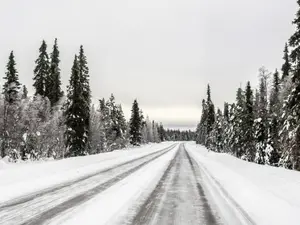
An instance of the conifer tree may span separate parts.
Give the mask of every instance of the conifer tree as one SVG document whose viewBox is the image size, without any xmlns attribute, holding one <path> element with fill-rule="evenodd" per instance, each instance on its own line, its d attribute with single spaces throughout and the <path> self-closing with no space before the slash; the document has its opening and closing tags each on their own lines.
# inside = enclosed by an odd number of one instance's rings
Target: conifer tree
<svg viewBox="0 0 300 225">
<path fill-rule="evenodd" d="M 211 96 L 211 92 L 210 87 L 208 84 L 207 91 L 207 102 L 206 100 L 207 106 L 207 134 L 206 134 L 208 138 L 208 143 L 207 141 L 206 145 L 209 149 L 211 144 L 212 144 L 209 137 L 211 132 L 213 128 L 213 126 L 215 122 L 215 113 L 214 104 L 212 103 Z"/>
<path fill-rule="evenodd" d="M 292 75 L 293 89 L 288 98 L 286 103 L 284 107 L 284 115 L 288 115 L 287 119 L 282 130 L 289 135 L 285 135 L 285 139 L 283 141 L 285 145 L 284 151 L 281 157 L 280 164 L 287 168 L 296 170 L 300 170 L 300 115 L 300 8 L 299 8 L 293 23 L 296 27 L 296 30 L 289 40 L 289 43 L 292 48 L 290 56 L 293 67 Z M 300 0 L 296 1 L 300 7 L 300 1 Z"/>
<path fill-rule="evenodd" d="M 226 101 L 224 104 L 224 113 L 223 111 L 225 121 L 227 121 L 228 123 L 229 119 L 229 105 Z"/>
<path fill-rule="evenodd" d="M 270 116 L 269 123 L 270 123 L 269 130 L 268 145 L 266 151 L 266 163 L 273 166 L 278 166 L 278 162 L 280 157 L 279 130 L 280 120 L 279 120 L 281 112 L 281 103 L 279 99 L 280 85 L 279 74 L 277 70 L 276 70 L 273 76 L 273 83 L 271 92 L 270 96 L 269 115 Z"/>
<path fill-rule="evenodd" d="M 129 130 L 130 136 L 130 143 L 133 145 L 140 145 L 141 143 L 141 133 L 142 123 L 141 118 L 140 111 L 137 100 L 134 100 L 134 102 L 132 106 L 130 122 L 130 132 Z"/>
<path fill-rule="evenodd" d="M 66 130 L 65 134 L 66 140 L 66 146 L 69 156 L 80 156 L 86 154 L 86 149 L 88 141 L 88 131 L 86 125 L 86 112 L 87 104 L 83 96 L 83 90 L 84 88 L 81 82 L 80 77 L 79 65 L 78 61 L 77 56 L 75 56 L 70 79 L 70 83 L 68 87 L 67 100 L 65 113 L 65 120 Z"/>
<path fill-rule="evenodd" d="M 222 112 L 219 108 L 217 111 L 216 118 L 215 122 L 213 126 L 213 129 L 210 135 L 211 137 L 212 142 L 211 146 L 212 150 L 216 151 L 217 152 L 223 151 L 223 131 L 223 122 L 224 116 L 223 118 Z"/>
<path fill-rule="evenodd" d="M 49 58 L 47 52 L 47 45 L 45 41 L 43 40 L 41 47 L 39 49 L 39 56 L 35 63 L 36 63 L 36 66 L 34 70 L 34 79 L 33 77 L 34 82 L 33 86 L 35 87 L 35 95 L 39 95 L 43 97 L 47 96 L 46 95 L 46 91 L 45 88 L 46 80 L 49 79 Z"/>
<path fill-rule="evenodd" d="M 205 145 L 207 138 L 207 122 L 208 108 L 205 100 L 203 98 L 202 103 L 202 113 L 200 121 L 197 127 L 197 143 L 200 144 Z"/>
<path fill-rule="evenodd" d="M 238 87 L 236 98 L 236 104 L 235 104 L 233 109 L 232 110 L 232 115 L 233 113 L 231 124 L 232 122 L 231 146 L 232 146 L 231 150 L 233 154 L 240 158 L 241 157 L 243 156 L 242 145 L 242 141 L 243 137 L 242 130 L 243 112 L 245 103 L 245 97 L 242 89 Z"/>
<path fill-rule="evenodd" d="M 248 161 L 254 161 L 255 155 L 254 133 L 253 126 L 254 122 L 253 103 L 253 92 L 251 88 L 250 82 L 248 80 L 245 92 L 245 105 L 243 110 L 242 125 L 242 131 L 243 137 L 242 142 L 243 146 L 242 149 L 242 154 L 244 155 L 244 159 Z"/>
<path fill-rule="evenodd" d="M 1 158 L 12 152 L 17 146 L 18 142 L 17 131 L 18 127 L 17 126 L 19 118 L 19 92 L 21 84 L 20 84 L 14 56 L 13 51 L 10 54 L 6 69 L 5 77 L 4 78 L 5 82 L 2 89 L 4 97 L 4 111 L 3 120 L 2 135 Z"/>
<path fill-rule="evenodd" d="M 60 62 L 59 55 L 59 51 L 57 41 L 57 39 L 55 39 L 55 44 L 54 42 L 53 50 L 50 56 L 50 64 L 49 75 L 45 81 L 45 94 L 49 99 L 51 103 L 51 107 L 57 104 L 60 99 L 63 95 L 63 92 L 61 88 L 61 81 L 59 64 Z"/>
<path fill-rule="evenodd" d="M 16 64 L 14 55 L 12 50 L 12 52 L 10 54 L 8 63 L 6 67 L 7 70 L 3 79 L 5 80 L 5 82 L 3 86 L 3 91 L 2 89 L 5 99 L 5 101 L 10 104 L 11 104 L 17 101 L 18 99 L 18 95 L 21 84 L 20 84 L 17 70 L 16 69 Z"/>
<path fill-rule="evenodd" d="M 284 62 L 284 64 L 282 66 L 282 80 L 284 80 L 289 76 L 291 69 L 291 67 L 289 55 L 288 45 L 286 42 L 284 52 L 284 58 L 283 56 Z"/>
<path fill-rule="evenodd" d="M 255 162 L 260 164 L 264 164 L 265 162 L 266 151 L 268 134 L 268 113 L 267 108 L 268 104 L 267 91 L 267 81 L 268 73 L 266 69 L 261 67 L 260 72 L 260 77 L 259 98 L 258 113 L 258 117 L 255 121 L 255 128 L 256 132 L 255 136 L 256 140 L 256 153 Z"/>
<path fill-rule="evenodd" d="M 28 95 L 28 91 L 26 86 L 24 85 L 23 84 L 22 91 L 22 99 L 27 99 Z"/>
<path fill-rule="evenodd" d="M 82 91 L 82 96 L 86 106 L 84 109 L 85 111 L 84 116 L 85 114 L 85 120 L 84 118 L 85 124 L 85 128 L 87 132 L 91 129 L 89 129 L 90 123 L 90 113 L 91 97 L 91 93 L 89 81 L 89 69 L 87 63 L 87 58 L 85 55 L 84 50 L 82 45 L 81 44 L 78 58 L 79 76 L 80 82 L 82 86 L 83 90 Z"/>
</svg>

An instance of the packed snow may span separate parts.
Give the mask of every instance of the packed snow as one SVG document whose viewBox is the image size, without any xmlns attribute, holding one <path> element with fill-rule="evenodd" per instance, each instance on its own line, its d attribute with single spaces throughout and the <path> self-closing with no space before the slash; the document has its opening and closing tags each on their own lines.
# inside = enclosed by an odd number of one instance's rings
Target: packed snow
<svg viewBox="0 0 300 225">
<path fill-rule="evenodd" d="M 4 159 L 0 160 L 0 193 L 6 193 L 1 195 L 0 196 L 0 203 L 22 196 L 69 181 L 77 179 L 84 176 L 113 166 L 148 154 L 162 149 L 171 145 L 169 141 L 168 143 L 152 144 L 147 145 L 140 148 L 134 148 L 119 150 L 113 152 L 103 153 L 96 155 L 70 158 L 54 161 L 25 162 L 21 163 L 9 163 Z"/>
<path fill-rule="evenodd" d="M 62 213 L 56 214 L 47 221 L 48 224 L 108 224 L 112 225 L 123 224 L 131 224 L 131 220 L 143 205 L 157 186 L 170 165 L 172 160 L 178 157 L 178 151 L 182 151 L 180 160 L 177 158 L 177 168 L 181 168 L 183 172 L 189 171 L 187 176 L 192 176 L 187 163 L 183 169 L 180 165 L 185 149 L 192 160 L 197 165 L 196 169 L 198 170 L 197 181 L 203 187 L 209 206 L 219 214 L 222 224 L 237 225 L 251 225 L 255 224 L 264 225 L 298 225 L 300 210 L 300 173 L 295 171 L 247 162 L 225 153 L 216 153 L 208 150 L 204 147 L 197 145 L 193 142 L 184 143 L 185 148 L 180 147 L 179 143 L 168 142 L 157 144 L 151 144 L 136 148 L 105 153 L 89 156 L 47 161 L 10 164 L 6 159 L 0 160 L 0 193 L 5 193 L 0 196 L 0 208 L 11 200 L 26 196 L 68 182 L 73 181 L 90 174 L 110 168 L 153 153 L 157 153 L 164 149 L 170 149 L 163 154 L 124 177 L 83 203 L 73 205 Z M 91 183 L 87 181 L 70 185 L 70 196 L 75 196 L 79 193 L 84 193 L 84 189 L 76 191 L 76 185 L 91 189 L 100 182 L 105 182 L 120 173 L 124 172 L 121 166 L 119 171 L 101 175 Z M 61 202 L 65 201 L 69 197 L 59 190 L 48 195 L 53 197 L 53 201 L 46 196 L 39 196 L 27 206 L 34 207 L 42 201 L 53 203 L 45 211 L 58 206 L 55 202 L 54 196 L 61 196 Z M 136 162 L 124 167 L 127 170 L 134 167 L 144 161 L 138 159 Z M 19 205 L 13 205 L 15 212 L 26 212 L 25 208 L 18 210 Z M 189 199 L 182 199 L 176 203 L 188 204 Z M 169 177 L 177 177 L 172 171 Z M 164 187 L 171 187 L 169 182 Z M 9 207 L 2 209 L 10 211 Z M 64 187 L 64 191 L 69 188 Z"/>
<path fill-rule="evenodd" d="M 247 162 L 225 153 L 216 153 L 208 150 L 204 147 L 189 142 L 186 147 L 191 156 L 198 162 L 200 166 L 210 177 L 212 181 L 219 189 L 226 201 L 232 201 L 231 205 L 238 208 L 240 207 L 252 221 L 252 223 L 263 225 L 281 225 L 285 224 L 294 225 L 298 225 L 300 220 L 300 172 L 274 167 Z"/>
</svg>

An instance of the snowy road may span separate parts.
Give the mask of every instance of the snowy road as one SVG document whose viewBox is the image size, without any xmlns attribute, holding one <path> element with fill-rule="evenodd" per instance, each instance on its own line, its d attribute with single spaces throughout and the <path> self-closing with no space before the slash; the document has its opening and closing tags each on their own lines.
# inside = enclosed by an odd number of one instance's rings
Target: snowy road
<svg viewBox="0 0 300 225">
<path fill-rule="evenodd" d="M 70 182 L 32 194 L 10 201 L 0 205 L 0 218 L 1 224 L 10 224 L 14 225 L 21 224 L 43 224 L 50 219 L 64 212 L 69 209 L 86 201 L 117 183 L 131 174 L 165 154 L 176 146 L 175 144 L 156 152 L 129 161 L 84 177 L 74 181 Z"/>
<path fill-rule="evenodd" d="M 182 144 L 156 187 L 146 201 L 141 207 L 131 224 L 138 225 L 149 224 L 153 225 L 157 224 L 172 225 L 178 225 L 183 224 L 187 225 L 194 224 L 205 224 L 210 225 L 221 224 L 218 215 L 213 210 L 209 204 L 199 178 L 201 177 L 195 163 L 188 154 L 183 144 Z"/>
<path fill-rule="evenodd" d="M 118 225 L 142 225 L 146 224 L 153 225 L 180 225 L 203 224 L 210 225 L 233 224 L 248 224 L 235 219 L 235 211 L 230 216 L 230 222 L 223 218 L 222 211 L 211 196 L 216 194 L 211 192 L 208 182 L 192 153 L 183 143 L 166 143 L 149 151 L 141 154 L 143 147 L 139 150 L 128 151 L 130 157 L 124 161 L 118 161 L 114 163 L 117 158 L 110 159 L 109 155 L 107 161 L 99 160 L 99 169 L 74 180 L 74 179 L 19 197 L 0 203 L 0 224 L 16 225 L 21 224 L 35 225 L 42 224 L 60 224 L 67 225 L 80 224 L 91 225 L 95 224 Z M 224 211 L 229 212 L 226 205 L 222 205 Z M 109 165 L 103 170 L 103 164 Z"/>
</svg>

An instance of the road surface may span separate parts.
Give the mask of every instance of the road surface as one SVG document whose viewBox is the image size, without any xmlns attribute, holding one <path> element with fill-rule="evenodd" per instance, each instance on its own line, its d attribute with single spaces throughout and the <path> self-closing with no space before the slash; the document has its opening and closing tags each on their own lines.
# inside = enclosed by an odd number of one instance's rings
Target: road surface
<svg viewBox="0 0 300 225">
<path fill-rule="evenodd" d="M 49 224 L 86 224 L 100 224 L 165 225 L 188 225 L 197 224 L 216 225 L 225 224 L 215 204 L 208 198 L 205 190 L 201 172 L 197 164 L 186 150 L 184 144 L 171 144 L 167 147 L 160 150 L 109 168 L 83 177 L 79 179 L 57 185 L 41 191 L 15 199 L 0 204 L 0 225 L 10 225 L 26 224 L 30 225 Z M 114 203 L 102 199 L 110 194 L 118 196 L 118 192 L 127 195 L 127 202 L 121 198 L 113 199 Z M 79 214 L 84 211 L 90 213 L 88 221 L 83 218 L 88 214 Z M 93 207 L 100 212 L 94 212 L 88 203 L 93 202 Z M 111 211 L 100 210 L 111 207 Z M 112 212 L 110 218 L 107 212 Z M 128 192 L 129 189 L 138 191 Z M 146 180 L 143 183 L 141 177 Z M 104 221 L 104 217 L 109 218 Z"/>
</svg>

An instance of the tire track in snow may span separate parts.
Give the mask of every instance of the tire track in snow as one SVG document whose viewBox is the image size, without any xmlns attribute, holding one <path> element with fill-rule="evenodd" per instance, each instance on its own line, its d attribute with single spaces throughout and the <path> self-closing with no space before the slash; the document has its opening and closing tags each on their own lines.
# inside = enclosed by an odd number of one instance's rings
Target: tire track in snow
<svg viewBox="0 0 300 225">
<path fill-rule="evenodd" d="M 156 152 L 129 161 L 101 171 L 89 175 L 75 181 L 69 182 L 54 188 L 45 190 L 37 194 L 33 194 L 6 205 L 2 205 L 0 208 L 0 221 L 5 222 L 2 224 L 44 224 L 45 221 L 52 218 L 61 213 L 90 199 L 95 195 L 100 193 L 113 185 L 141 168 L 174 148 L 178 144 L 175 144 Z M 112 172 L 120 167 L 128 165 L 138 162 L 142 160 L 147 160 L 122 173 L 120 173 L 112 178 L 101 184 L 99 184 L 93 188 L 85 192 L 78 194 L 59 204 L 51 207 L 51 209 L 47 208 L 47 204 L 51 203 L 51 200 L 45 198 L 52 197 L 51 193 L 59 192 L 63 189 L 68 189 L 68 185 L 69 186 L 82 183 L 89 181 L 90 178 L 97 177 L 97 175 Z M 28 215 L 24 215 L 24 212 L 22 212 L 22 204 L 25 204 L 25 214 L 27 209 L 28 210 L 27 204 L 36 199 L 36 198 L 40 198 L 40 202 L 34 202 L 29 212 L 27 211 Z M 1 211 L 2 213 L 4 209 L 9 217 L 5 220 L 1 215 Z M 46 209 L 40 209 L 42 206 L 37 204 L 39 203 L 43 204 L 44 201 Z M 18 209 L 19 204 L 21 209 L 19 211 Z M 12 210 L 10 213 L 10 208 Z M 150 159 L 146 159 L 150 157 Z"/>
<path fill-rule="evenodd" d="M 184 146 L 182 143 L 179 149 L 155 188 L 144 203 L 139 208 L 139 210 L 133 219 L 127 224 L 140 225 L 149 224 L 147 225 L 156 224 L 173 225 L 180 224 L 200 224 L 215 225 L 220 224 L 220 219 L 212 209 L 206 197 L 204 190 L 199 182 L 197 178 L 199 175 L 192 160 L 186 151 Z"/>
<path fill-rule="evenodd" d="M 117 168 L 118 167 L 127 165 L 143 159 L 153 155 L 157 154 L 162 151 L 169 150 L 167 149 L 171 149 L 177 144 L 174 144 L 170 146 L 159 151 L 134 159 L 131 160 L 124 163 L 119 164 L 112 167 L 89 174 L 77 179 L 66 182 L 65 182 L 54 187 L 52 187 L 21 197 L 16 199 L 10 200 L 6 202 L 0 204 L 0 211 L 7 208 L 11 207 L 28 202 L 36 198 L 64 188 L 78 182 L 84 181 L 90 178 L 98 175 L 102 173 L 106 173 L 111 171 Z"/>
<path fill-rule="evenodd" d="M 205 166 L 197 162 L 192 158 L 191 159 L 197 167 L 198 169 L 205 177 L 210 186 L 211 190 L 213 190 L 213 195 L 217 195 L 216 194 L 220 197 L 226 202 L 226 206 L 230 208 L 236 216 L 235 220 L 238 220 L 237 224 L 257 225 L 254 221 L 246 211 L 236 202 L 220 183 L 219 181 L 214 178 Z"/>
</svg>

